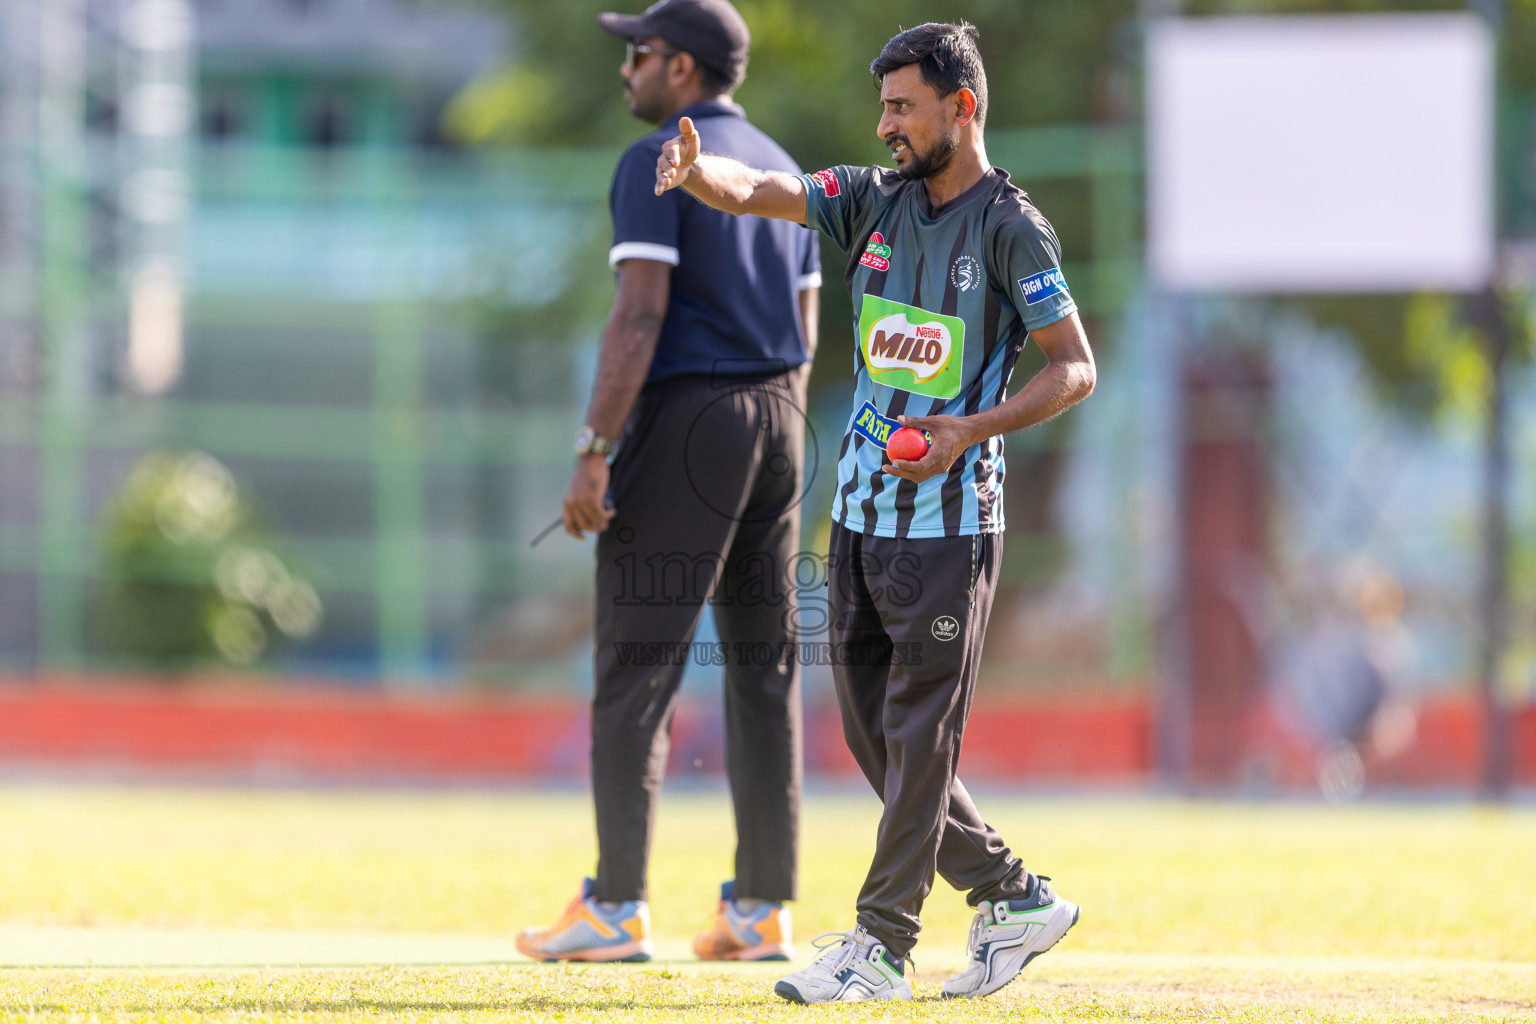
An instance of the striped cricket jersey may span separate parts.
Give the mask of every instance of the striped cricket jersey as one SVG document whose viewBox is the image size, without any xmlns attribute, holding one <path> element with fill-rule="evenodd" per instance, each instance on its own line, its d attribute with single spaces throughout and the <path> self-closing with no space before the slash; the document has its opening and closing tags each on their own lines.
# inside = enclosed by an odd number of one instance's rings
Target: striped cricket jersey
<svg viewBox="0 0 1536 1024">
<path fill-rule="evenodd" d="M 1060 245 L 1051 226 L 1003 170 L 994 168 L 967 192 L 936 210 L 930 205 L 923 181 L 904 181 L 895 171 L 876 167 L 839 166 L 801 177 L 807 189 L 807 225 L 825 232 L 848 256 L 846 279 L 853 299 L 856 389 L 839 459 L 832 518 L 851 531 L 884 537 L 919 538 L 998 533 L 1004 529 L 1002 489 L 1005 468 L 1000 435 L 972 446 L 944 473 L 917 484 L 882 472 L 885 441 L 898 426 L 895 416 L 971 415 L 999 404 L 1028 332 L 1071 315 L 1076 309 L 1060 267 Z"/>
</svg>

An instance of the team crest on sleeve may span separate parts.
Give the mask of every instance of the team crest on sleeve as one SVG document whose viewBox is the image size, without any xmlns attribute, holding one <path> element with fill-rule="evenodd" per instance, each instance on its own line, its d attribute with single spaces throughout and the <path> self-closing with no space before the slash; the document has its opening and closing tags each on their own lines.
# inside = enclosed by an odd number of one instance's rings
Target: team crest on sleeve
<svg viewBox="0 0 1536 1024">
<path fill-rule="evenodd" d="M 876 231 L 871 234 L 865 249 L 859 261 L 861 265 L 883 272 L 889 269 L 892 250 L 886 243 L 880 232 Z"/>
<path fill-rule="evenodd" d="M 1053 268 L 1019 280 L 1018 283 L 1021 289 L 1026 305 L 1033 305 L 1055 295 L 1069 292 L 1061 268 Z"/>
<path fill-rule="evenodd" d="M 824 169 L 809 176 L 820 185 L 825 193 L 829 198 L 836 197 L 840 194 L 840 185 L 833 169 Z"/>
</svg>

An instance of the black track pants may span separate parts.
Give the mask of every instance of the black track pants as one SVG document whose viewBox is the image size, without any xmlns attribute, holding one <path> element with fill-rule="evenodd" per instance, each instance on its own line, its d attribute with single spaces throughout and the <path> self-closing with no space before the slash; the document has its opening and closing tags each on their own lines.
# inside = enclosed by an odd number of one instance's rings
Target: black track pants
<svg viewBox="0 0 1536 1024">
<path fill-rule="evenodd" d="M 899 956 L 905 956 L 916 941 L 921 907 L 938 873 L 957 889 L 969 890 L 968 902 L 1024 896 L 1029 876 L 995 830 L 985 823 L 956 774 L 964 727 L 974 691 L 987 621 L 997 582 L 1002 540 L 998 534 L 928 539 L 894 539 L 862 535 L 833 524 L 829 555 L 829 597 L 836 687 L 846 743 L 884 805 L 873 859 L 858 901 L 858 922 Z"/>
<path fill-rule="evenodd" d="M 724 382 L 696 376 L 662 382 L 643 390 L 613 468 L 611 491 L 616 515 L 597 541 L 595 666 L 591 764 L 599 850 L 595 896 L 610 901 L 645 899 L 648 857 L 678 687 L 705 600 L 711 600 L 728 659 L 725 674 L 726 759 L 738 837 L 735 864 L 736 894 L 744 898 L 795 899 L 798 818 L 802 779 L 801 720 L 798 660 L 738 658 L 739 644 L 780 646 L 791 639 L 796 592 L 788 576 L 797 552 L 805 429 L 803 377 L 795 371 L 765 380 Z"/>
</svg>

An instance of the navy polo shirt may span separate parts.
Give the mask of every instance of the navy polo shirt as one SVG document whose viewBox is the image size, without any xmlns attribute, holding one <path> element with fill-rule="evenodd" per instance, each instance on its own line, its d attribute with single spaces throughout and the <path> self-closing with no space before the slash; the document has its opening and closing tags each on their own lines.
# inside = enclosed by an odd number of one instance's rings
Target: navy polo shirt
<svg viewBox="0 0 1536 1024">
<path fill-rule="evenodd" d="M 663 144 L 677 135 L 679 117 L 691 116 L 700 134 L 705 152 L 733 157 L 755 168 L 799 174 L 801 170 L 782 148 L 746 120 L 739 106 L 711 100 L 682 109 L 656 131 L 636 141 L 623 153 L 609 193 L 614 232 L 609 261 L 614 268 L 624 259 L 643 258 L 672 265 L 670 300 L 646 383 L 686 374 L 711 374 L 724 370 L 801 366 L 808 358 L 797 306 L 798 291 L 820 285 L 820 265 L 815 233 L 791 222 L 750 216 L 737 217 L 706 206 L 680 188 L 654 195 L 655 169 Z"/>
</svg>

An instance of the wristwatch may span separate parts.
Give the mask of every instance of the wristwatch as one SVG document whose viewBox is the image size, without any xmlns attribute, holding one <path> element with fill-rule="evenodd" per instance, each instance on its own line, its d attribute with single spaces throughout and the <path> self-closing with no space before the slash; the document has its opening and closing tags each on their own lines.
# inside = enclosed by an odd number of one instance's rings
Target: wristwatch
<svg viewBox="0 0 1536 1024">
<path fill-rule="evenodd" d="M 606 456 L 612 452 L 615 444 L 612 440 L 599 436 L 591 426 L 583 425 L 576 433 L 573 440 L 573 446 L 576 454 L 580 456 L 591 454 Z"/>
</svg>

